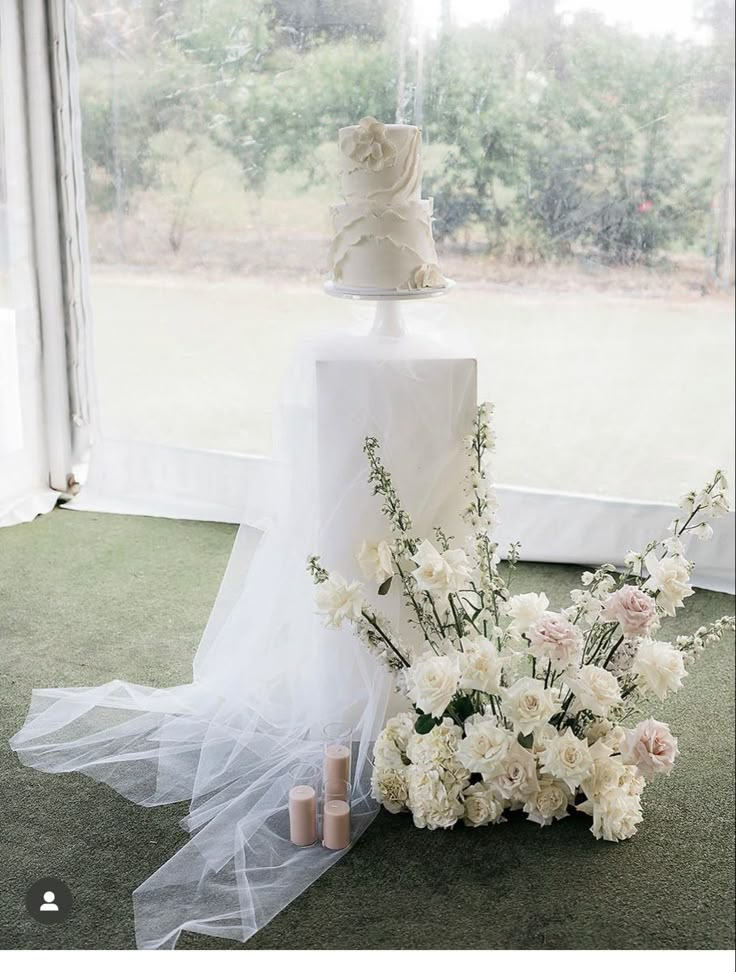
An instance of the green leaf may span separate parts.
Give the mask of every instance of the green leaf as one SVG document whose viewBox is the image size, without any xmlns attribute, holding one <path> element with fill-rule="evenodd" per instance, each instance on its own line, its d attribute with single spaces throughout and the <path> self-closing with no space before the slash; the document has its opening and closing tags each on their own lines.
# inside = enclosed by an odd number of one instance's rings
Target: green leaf
<svg viewBox="0 0 736 972">
<path fill-rule="evenodd" d="M 378 594 L 383 595 L 387 594 L 390 588 L 393 579 L 393 575 L 385 580 L 378 588 Z"/>
<path fill-rule="evenodd" d="M 453 701 L 452 708 L 455 713 L 463 722 L 475 713 L 475 707 L 472 700 L 469 696 L 460 696 Z"/>
<path fill-rule="evenodd" d="M 420 715 L 415 724 L 415 731 L 419 734 L 426 734 L 430 732 L 439 721 L 430 715 L 426 714 Z"/>
</svg>

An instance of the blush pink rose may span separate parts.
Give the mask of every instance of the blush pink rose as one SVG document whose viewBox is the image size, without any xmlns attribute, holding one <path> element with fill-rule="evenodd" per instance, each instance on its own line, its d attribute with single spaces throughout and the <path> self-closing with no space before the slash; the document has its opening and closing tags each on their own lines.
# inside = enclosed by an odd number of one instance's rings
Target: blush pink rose
<svg viewBox="0 0 736 972">
<path fill-rule="evenodd" d="M 614 621 L 619 624 L 626 638 L 632 638 L 646 636 L 651 630 L 657 619 L 656 603 L 653 597 L 633 585 L 626 585 L 608 596 L 604 603 L 600 618 L 605 621 Z"/>
<path fill-rule="evenodd" d="M 540 619 L 530 626 L 528 633 L 531 653 L 537 657 L 550 659 L 552 663 L 567 667 L 579 663 L 584 645 L 584 637 L 581 630 L 561 615 L 551 612 L 545 612 Z"/>
<path fill-rule="evenodd" d="M 667 725 L 651 718 L 641 722 L 635 727 L 626 731 L 626 737 L 622 747 L 622 756 L 625 762 L 636 767 L 647 778 L 660 774 L 669 774 L 679 753 L 678 744 Z"/>
</svg>

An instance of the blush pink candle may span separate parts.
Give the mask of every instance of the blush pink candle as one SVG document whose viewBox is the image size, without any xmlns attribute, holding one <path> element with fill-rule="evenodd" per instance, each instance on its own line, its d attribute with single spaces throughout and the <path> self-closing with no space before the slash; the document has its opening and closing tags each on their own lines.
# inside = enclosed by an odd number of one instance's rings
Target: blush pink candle
<svg viewBox="0 0 736 972">
<path fill-rule="evenodd" d="M 350 806 L 345 800 L 326 800 L 323 805 L 322 832 L 324 847 L 331 850 L 339 850 L 348 847 L 350 840 Z"/>
<path fill-rule="evenodd" d="M 350 781 L 351 773 L 352 728 L 346 723 L 332 723 L 324 727 L 325 744 L 324 755 L 323 776 L 324 782 L 331 781 Z"/>
<path fill-rule="evenodd" d="M 317 798 L 315 788 L 307 784 L 299 784 L 289 789 L 289 807 L 290 839 L 292 843 L 298 846 L 309 846 L 315 843 L 317 839 Z"/>
</svg>

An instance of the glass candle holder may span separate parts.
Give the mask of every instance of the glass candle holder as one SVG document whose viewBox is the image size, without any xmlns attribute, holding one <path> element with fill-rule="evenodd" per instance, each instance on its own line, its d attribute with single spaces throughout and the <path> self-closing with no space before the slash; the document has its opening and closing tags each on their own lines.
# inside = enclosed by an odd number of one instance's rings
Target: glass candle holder
<svg viewBox="0 0 736 972">
<path fill-rule="evenodd" d="M 333 780 L 338 781 L 351 780 L 351 765 L 353 728 L 347 724 L 335 722 L 325 726 L 323 732 L 325 739 L 323 781 Z"/>
<path fill-rule="evenodd" d="M 325 848 L 331 850 L 341 850 L 346 848 L 350 845 L 351 823 L 349 796 L 349 784 L 347 780 L 330 779 L 325 781 L 322 788 L 322 843 Z M 343 798 L 335 797 L 336 791 L 345 794 Z"/>
<path fill-rule="evenodd" d="M 317 840 L 317 795 L 320 789 L 320 771 L 318 766 L 310 763 L 298 763 L 289 770 L 289 791 L 288 795 L 290 839 L 294 845 L 306 847 L 315 844 Z"/>
</svg>

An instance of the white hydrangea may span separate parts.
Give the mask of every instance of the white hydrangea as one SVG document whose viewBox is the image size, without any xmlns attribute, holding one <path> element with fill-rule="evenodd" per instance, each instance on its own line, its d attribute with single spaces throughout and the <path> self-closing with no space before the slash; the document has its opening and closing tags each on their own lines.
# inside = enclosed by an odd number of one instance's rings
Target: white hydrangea
<svg viewBox="0 0 736 972">
<path fill-rule="evenodd" d="M 411 736 L 407 745 L 406 754 L 411 763 L 419 766 L 428 767 L 436 766 L 443 767 L 450 763 L 455 757 L 462 737 L 462 729 L 449 718 L 445 718 L 441 723 L 433 727 L 430 732 L 423 734 L 414 732 Z"/>
<path fill-rule="evenodd" d="M 399 769 L 405 765 L 404 758 L 409 740 L 413 733 L 414 721 L 408 713 L 401 713 L 388 720 L 387 724 L 379 734 L 374 745 L 374 764 L 382 768 L 394 767 Z"/>
<path fill-rule="evenodd" d="M 407 775 L 407 767 L 387 766 L 383 768 L 375 767 L 371 778 L 371 793 L 373 798 L 392 813 L 397 813 L 407 809 L 407 804 L 409 793 Z"/>
<path fill-rule="evenodd" d="M 450 828 L 463 816 L 464 810 L 460 797 L 461 789 L 453 778 L 448 781 L 440 768 L 428 768 L 413 765 L 407 768 L 408 794 L 407 806 L 411 810 L 415 826 L 432 830 Z"/>
</svg>

